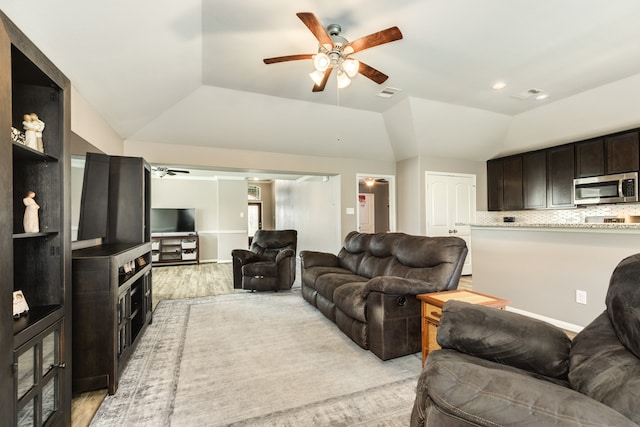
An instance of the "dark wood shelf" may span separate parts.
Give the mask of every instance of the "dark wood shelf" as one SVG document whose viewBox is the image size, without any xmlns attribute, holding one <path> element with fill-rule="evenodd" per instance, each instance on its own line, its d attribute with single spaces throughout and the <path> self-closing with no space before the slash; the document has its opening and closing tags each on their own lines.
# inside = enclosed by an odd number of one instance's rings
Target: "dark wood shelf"
<svg viewBox="0 0 640 427">
<path fill-rule="evenodd" d="M 45 152 L 44 153 L 19 143 L 13 142 L 12 141 L 14 158 L 17 160 L 28 161 L 41 161 L 58 162 L 57 158 Z"/>
<path fill-rule="evenodd" d="M 24 332 L 29 332 L 28 329 L 33 327 L 57 311 L 62 309 L 62 305 L 47 305 L 45 306 L 38 306 L 34 307 L 30 306 L 28 314 L 22 316 L 13 320 L 13 325 L 14 337 Z M 44 322 L 48 324 L 52 322 Z"/>
</svg>

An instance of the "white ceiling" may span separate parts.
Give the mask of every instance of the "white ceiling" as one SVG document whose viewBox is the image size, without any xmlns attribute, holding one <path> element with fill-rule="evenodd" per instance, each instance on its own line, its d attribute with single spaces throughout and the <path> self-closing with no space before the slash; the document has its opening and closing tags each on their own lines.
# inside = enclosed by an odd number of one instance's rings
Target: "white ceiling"
<svg viewBox="0 0 640 427">
<path fill-rule="evenodd" d="M 398 159 L 412 155 L 412 144 L 400 140 L 401 132 L 388 123 L 406 107 L 388 113 L 401 103 L 457 106 L 483 110 L 492 117 L 506 118 L 640 72 L 640 0 L 487 0 L 322 0 L 273 0 L 261 2 L 254 0 L 115 0 L 96 2 L 81 0 L 35 0 L 28 3 L 12 0 L 0 0 L 0 7 L 71 80 L 73 85 L 123 139 L 200 145 L 312 155 Z M 391 77 L 381 86 L 361 76 L 339 94 L 331 81 L 323 93 L 311 93 L 310 60 L 264 65 L 262 58 L 314 52 L 318 43 L 295 12 L 314 12 L 324 24 L 341 24 L 343 36 L 350 40 L 393 26 L 399 26 L 404 39 L 359 52 L 355 56 Z M 542 89 L 550 95 L 546 101 L 520 100 L 512 97 L 533 88 Z M 397 95 L 387 100 L 375 95 L 386 86 L 402 89 Z M 490 90 L 495 80 L 505 80 L 509 86 L 501 91 Z M 491 129 L 482 145 L 495 139 L 501 132 Z M 413 117 L 407 125 L 420 129 L 420 117 Z M 480 159 L 486 151 L 474 153 L 473 147 L 460 147 Z M 446 138 L 439 153 L 446 155 Z M 327 138 L 343 143 L 328 144 Z M 406 123 L 398 119 L 396 128 Z"/>
</svg>

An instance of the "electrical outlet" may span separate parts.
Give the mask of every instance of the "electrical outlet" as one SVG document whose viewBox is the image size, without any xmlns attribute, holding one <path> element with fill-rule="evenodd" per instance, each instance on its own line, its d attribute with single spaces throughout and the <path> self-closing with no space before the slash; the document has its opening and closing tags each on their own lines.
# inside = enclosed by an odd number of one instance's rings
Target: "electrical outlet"
<svg viewBox="0 0 640 427">
<path fill-rule="evenodd" d="M 586 291 L 580 290 L 576 290 L 576 303 L 583 304 L 587 304 L 587 295 Z"/>
</svg>

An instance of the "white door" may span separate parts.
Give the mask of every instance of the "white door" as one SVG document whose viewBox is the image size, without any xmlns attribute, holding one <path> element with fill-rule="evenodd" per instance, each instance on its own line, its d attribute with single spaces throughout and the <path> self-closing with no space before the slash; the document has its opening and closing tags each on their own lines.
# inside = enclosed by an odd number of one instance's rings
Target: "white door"
<svg viewBox="0 0 640 427">
<path fill-rule="evenodd" d="M 375 233 L 375 201 L 374 194 L 368 193 L 358 193 L 359 211 L 359 231 L 362 233 Z"/>
<path fill-rule="evenodd" d="M 431 172 L 426 172 L 426 228 L 428 236 L 456 236 L 465 240 L 469 250 L 462 273 L 464 275 L 472 275 L 470 225 L 475 222 L 476 208 L 476 194 L 475 175 Z"/>
</svg>

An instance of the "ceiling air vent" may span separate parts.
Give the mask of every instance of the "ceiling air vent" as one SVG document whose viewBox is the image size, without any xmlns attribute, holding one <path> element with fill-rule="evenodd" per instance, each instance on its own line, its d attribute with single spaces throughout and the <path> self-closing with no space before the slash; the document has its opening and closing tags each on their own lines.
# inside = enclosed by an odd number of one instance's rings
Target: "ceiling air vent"
<svg viewBox="0 0 640 427">
<path fill-rule="evenodd" d="M 391 97 L 400 91 L 401 91 L 401 89 L 389 87 L 387 87 L 377 94 L 378 97 L 386 98 L 390 98 Z"/>
<path fill-rule="evenodd" d="M 534 88 L 532 88 L 518 94 L 512 95 L 512 97 L 517 99 L 524 100 L 530 98 L 531 96 L 535 96 L 538 95 L 543 92 L 543 90 Z"/>
</svg>

